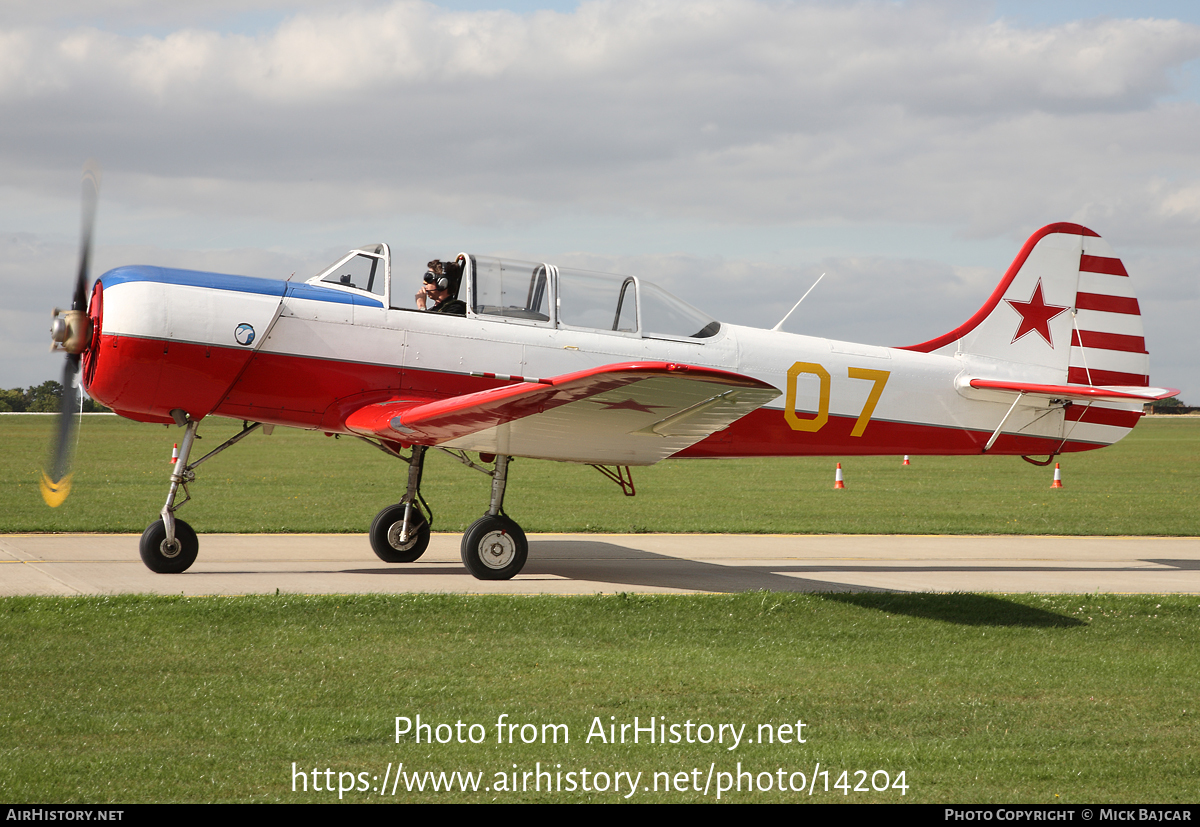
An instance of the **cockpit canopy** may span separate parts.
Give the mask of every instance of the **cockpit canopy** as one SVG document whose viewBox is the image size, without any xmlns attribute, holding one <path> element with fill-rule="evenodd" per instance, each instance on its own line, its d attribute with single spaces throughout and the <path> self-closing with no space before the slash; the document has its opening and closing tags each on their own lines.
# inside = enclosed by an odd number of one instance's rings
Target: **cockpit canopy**
<svg viewBox="0 0 1200 827">
<path fill-rule="evenodd" d="M 385 300 L 389 294 L 390 270 L 390 252 L 388 245 L 380 243 L 361 247 L 351 251 L 323 270 L 316 276 L 307 281 L 311 284 L 330 285 L 355 291 L 370 293 Z"/>
<path fill-rule="evenodd" d="M 567 328 L 588 329 L 637 336 L 701 339 L 711 337 L 719 331 L 720 323 L 656 285 L 634 277 L 558 267 L 554 265 L 475 256 L 473 260 L 469 306 L 476 316 L 495 316 Z"/>
<path fill-rule="evenodd" d="M 681 339 L 707 339 L 719 333 L 721 323 L 660 287 L 638 278 L 493 257 L 462 255 L 458 260 L 462 267 L 461 278 L 452 280 L 452 296 L 466 301 L 467 315 L 521 324 L 600 331 L 624 336 Z M 386 244 L 373 244 L 353 250 L 307 282 L 342 290 L 375 294 L 395 309 L 407 309 L 412 296 L 407 285 L 392 290 L 390 267 L 390 250 Z M 419 286 L 419 276 L 414 274 L 413 287 Z"/>
</svg>

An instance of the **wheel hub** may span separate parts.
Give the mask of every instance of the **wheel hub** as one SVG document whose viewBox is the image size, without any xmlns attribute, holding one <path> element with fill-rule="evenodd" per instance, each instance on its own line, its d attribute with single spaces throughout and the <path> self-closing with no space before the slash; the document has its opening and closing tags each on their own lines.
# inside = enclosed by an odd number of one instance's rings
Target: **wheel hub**
<svg viewBox="0 0 1200 827">
<path fill-rule="evenodd" d="M 403 527 L 403 520 L 393 523 L 389 528 L 387 534 L 387 538 L 390 545 L 395 549 L 401 551 L 406 551 L 414 545 L 418 534 L 419 524 L 414 515 L 414 519 L 410 520 L 410 524 L 408 538 L 402 541 Z"/>
<path fill-rule="evenodd" d="M 174 541 L 167 541 L 165 538 L 160 544 L 160 551 L 163 557 L 170 559 L 179 555 L 182 549 L 182 545 L 177 539 Z"/>
<path fill-rule="evenodd" d="M 480 559 L 483 564 L 493 569 L 502 569 L 512 562 L 516 554 L 516 545 L 512 537 L 507 532 L 499 531 L 493 531 L 484 536 L 480 544 Z"/>
</svg>

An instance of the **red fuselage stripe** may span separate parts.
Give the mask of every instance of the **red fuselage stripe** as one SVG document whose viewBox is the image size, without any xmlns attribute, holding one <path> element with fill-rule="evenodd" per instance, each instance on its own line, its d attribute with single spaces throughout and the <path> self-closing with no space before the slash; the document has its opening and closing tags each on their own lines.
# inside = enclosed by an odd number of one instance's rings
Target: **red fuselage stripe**
<svg viewBox="0 0 1200 827">
<path fill-rule="evenodd" d="M 872 420 L 860 438 L 851 436 L 856 418 L 830 416 L 826 425 L 817 434 L 791 430 L 779 409 L 758 409 L 727 428 L 678 453 L 678 457 L 854 456 L 890 455 L 979 455 L 992 433 L 957 428 Z M 1063 443 L 1062 439 L 1002 434 L 988 453 L 1007 455 L 1034 455 L 1091 450 L 1102 445 L 1079 442 Z"/>
</svg>

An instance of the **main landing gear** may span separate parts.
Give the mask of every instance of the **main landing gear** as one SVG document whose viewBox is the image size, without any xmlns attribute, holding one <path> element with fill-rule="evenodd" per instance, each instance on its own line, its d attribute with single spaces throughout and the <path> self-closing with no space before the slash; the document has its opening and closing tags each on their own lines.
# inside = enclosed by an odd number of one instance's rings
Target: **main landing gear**
<svg viewBox="0 0 1200 827">
<path fill-rule="evenodd" d="M 464 452 L 438 448 L 466 465 L 492 477 L 489 506 L 486 514 L 470 526 L 462 538 L 461 560 L 471 574 L 480 580 L 507 580 L 519 573 L 527 561 L 528 543 L 521 527 L 503 513 L 503 503 L 510 457 L 496 455 L 494 469 L 487 469 L 469 460 Z M 419 558 L 429 543 L 431 510 L 420 493 L 420 484 L 427 447 L 414 445 L 411 457 L 398 456 L 409 463 L 408 487 L 400 503 L 388 507 L 379 512 L 371 527 L 370 540 L 374 552 L 385 562 L 411 562 Z"/>
<path fill-rule="evenodd" d="M 185 430 L 178 457 L 173 467 L 168 495 L 159 520 L 147 527 L 140 540 L 139 551 L 144 564 L 156 573 L 179 573 L 188 569 L 194 562 L 198 553 L 198 537 L 189 524 L 175 517 L 175 512 L 191 499 L 187 485 L 196 479 L 194 468 L 261 427 L 261 423 L 243 423 L 242 431 L 193 463 L 187 463 L 197 435 L 200 420 L 192 420 L 180 409 L 171 412 L 177 423 L 184 426 Z M 176 503 L 176 497 L 181 486 L 185 498 Z"/>
<path fill-rule="evenodd" d="M 144 564 L 156 573 L 179 573 L 185 571 L 195 562 L 198 552 L 198 538 L 191 526 L 176 517 L 176 511 L 191 499 L 188 485 L 195 480 L 197 466 L 261 428 L 268 434 L 273 427 L 245 421 L 240 432 L 194 462 L 188 462 L 198 434 L 199 420 L 192 420 L 178 408 L 171 414 L 185 430 L 171 475 L 169 491 L 159 519 L 150 525 L 142 535 L 139 550 Z M 471 461 L 464 452 L 438 448 L 466 465 L 490 476 L 492 480 L 489 505 L 485 514 L 468 528 L 461 543 L 461 560 L 471 574 L 480 580 L 508 580 L 521 571 L 527 560 L 528 542 L 520 526 L 502 512 L 510 457 L 480 455 L 484 462 L 495 462 L 491 470 Z M 409 463 L 406 492 L 400 502 L 385 508 L 375 517 L 370 530 L 371 546 L 379 558 L 390 563 L 413 562 L 420 558 L 429 545 L 433 512 L 419 491 L 428 447 L 414 445 L 410 457 L 401 456 L 396 446 L 366 439 L 370 444 Z M 177 499 L 182 488 L 183 498 Z"/>
<path fill-rule="evenodd" d="M 487 513 L 470 526 L 463 537 L 461 545 L 461 560 L 472 576 L 482 580 L 507 580 L 519 573 L 527 561 L 528 543 L 521 527 L 501 512 L 507 480 L 507 471 L 510 457 L 497 455 L 492 473 L 491 496 Z"/>
<path fill-rule="evenodd" d="M 372 549 L 381 560 L 391 563 L 407 563 L 419 559 L 429 544 L 430 532 L 429 508 L 420 494 L 420 485 L 427 446 L 413 446 L 409 469 L 406 494 L 399 504 L 386 507 L 378 513 L 373 522 L 369 533 Z"/>
</svg>

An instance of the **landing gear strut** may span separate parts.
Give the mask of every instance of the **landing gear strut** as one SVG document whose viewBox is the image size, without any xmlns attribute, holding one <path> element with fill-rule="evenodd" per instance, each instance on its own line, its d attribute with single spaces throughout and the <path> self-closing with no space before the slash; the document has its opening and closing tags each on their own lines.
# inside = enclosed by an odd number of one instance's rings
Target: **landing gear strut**
<svg viewBox="0 0 1200 827">
<path fill-rule="evenodd" d="M 416 561 L 427 548 L 430 537 L 430 522 L 422 508 L 418 501 L 424 502 L 420 495 L 420 484 L 427 447 L 414 445 L 409 463 L 407 491 L 400 503 L 385 508 L 378 513 L 371 526 L 370 539 L 373 550 L 382 561 L 393 563 L 404 563 Z"/>
<path fill-rule="evenodd" d="M 147 527 L 140 540 L 139 551 L 144 564 L 155 573 L 181 573 L 193 564 L 198 554 L 198 539 L 193 529 L 184 521 L 175 519 L 174 512 L 191 498 L 186 485 L 195 479 L 194 471 L 188 468 L 188 458 L 195 439 L 199 421 L 187 420 L 179 456 L 173 468 L 168 495 L 159 520 Z M 176 506 L 175 497 L 182 485 L 185 498 Z"/>
</svg>

